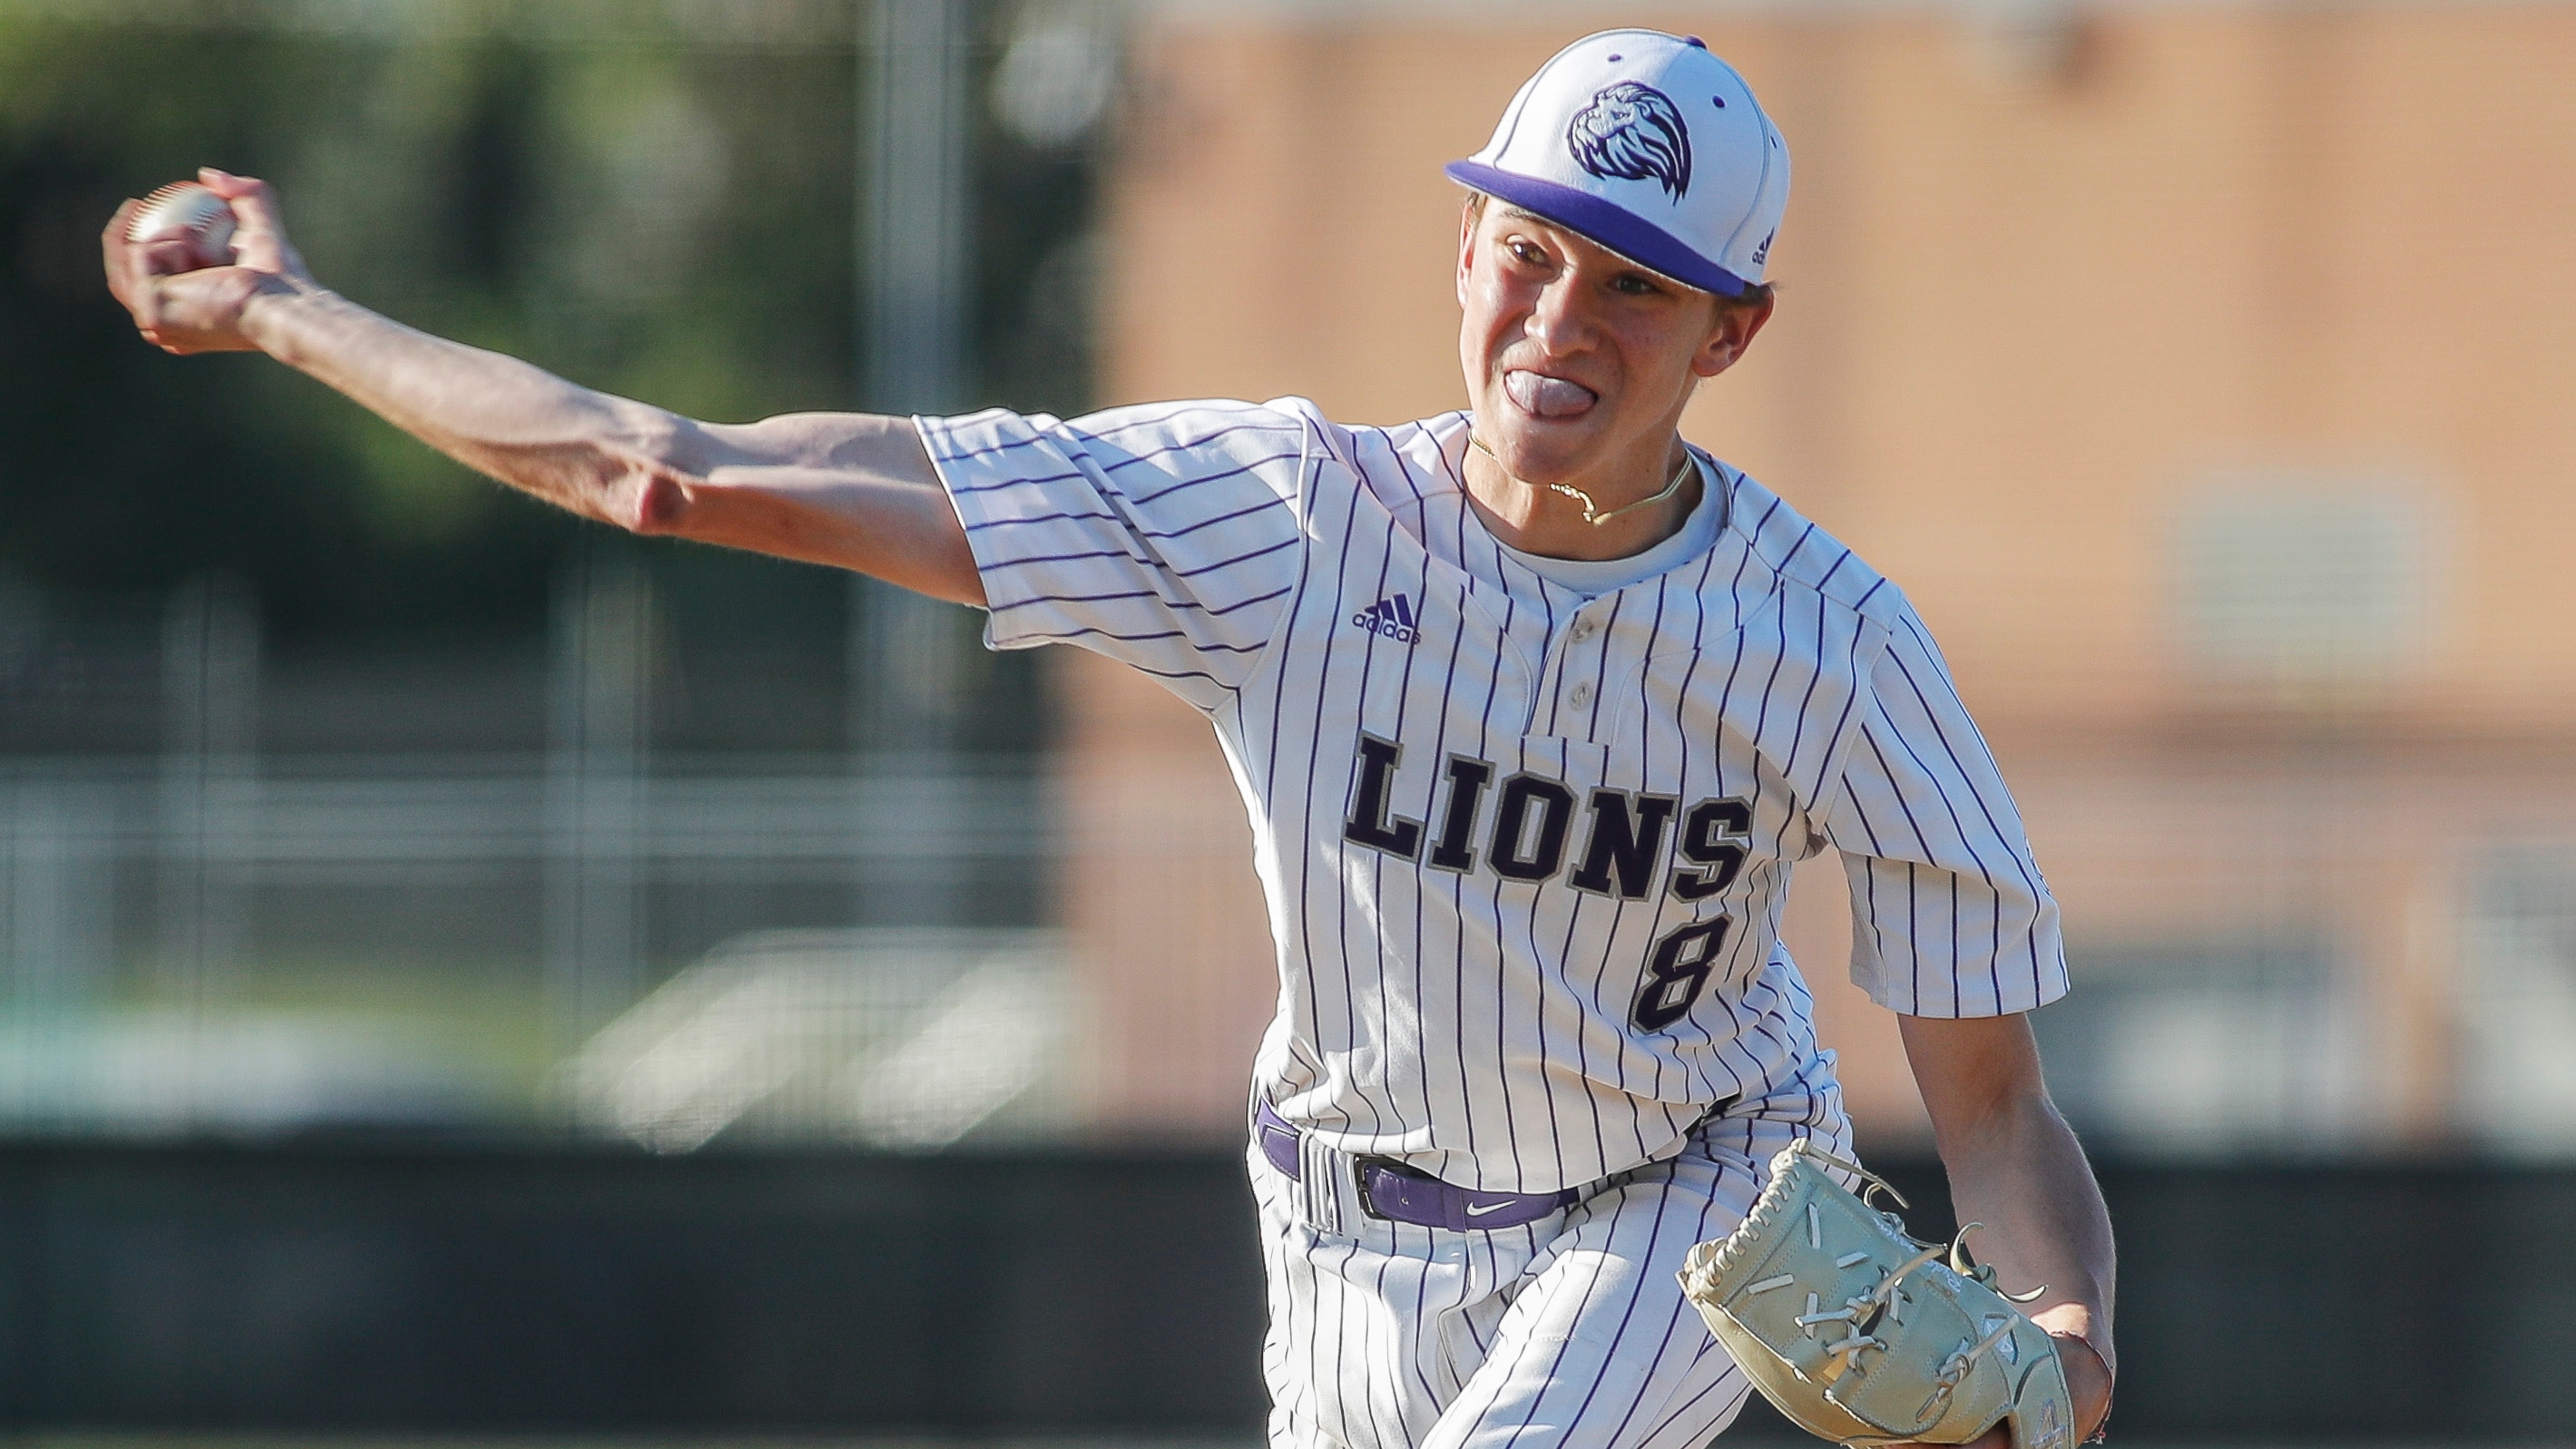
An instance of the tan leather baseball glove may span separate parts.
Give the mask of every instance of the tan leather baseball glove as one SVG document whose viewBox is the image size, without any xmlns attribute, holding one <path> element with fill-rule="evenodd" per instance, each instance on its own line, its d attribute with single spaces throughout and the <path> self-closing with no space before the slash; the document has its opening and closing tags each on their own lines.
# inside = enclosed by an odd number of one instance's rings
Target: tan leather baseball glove
<svg viewBox="0 0 2576 1449">
<path fill-rule="evenodd" d="M 1905 1205 L 1883 1182 L 1802 1139 L 1773 1158 L 1771 1181 L 1743 1223 L 1727 1238 L 1697 1245 L 1680 1275 L 1685 1291 L 1747 1376 L 1785 1416 L 1817 1435 L 1849 1445 L 1966 1443 L 2008 1418 L 2014 1449 L 2070 1449 L 2074 1408 L 2053 1341 L 1992 1286 L 1993 1269 L 1975 1263 L 1965 1248 L 1966 1227 L 1949 1245 L 1919 1243 L 1894 1213 L 1874 1209 L 1823 1170 L 1838 1166 Z"/>
</svg>

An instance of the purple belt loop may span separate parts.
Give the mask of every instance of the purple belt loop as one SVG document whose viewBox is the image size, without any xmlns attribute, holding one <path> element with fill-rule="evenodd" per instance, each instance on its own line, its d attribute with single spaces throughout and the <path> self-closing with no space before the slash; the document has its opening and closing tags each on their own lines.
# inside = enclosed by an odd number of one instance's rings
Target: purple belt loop
<svg viewBox="0 0 2576 1449">
<path fill-rule="evenodd" d="M 1582 1195 L 1575 1188 L 1542 1193 L 1480 1191 L 1458 1187 L 1383 1157 L 1351 1158 L 1362 1207 L 1369 1216 L 1413 1225 L 1463 1231 L 1487 1231 L 1524 1225 L 1571 1206 Z M 1254 1128 L 1265 1159 L 1291 1180 L 1300 1178 L 1300 1132 L 1263 1100 L 1256 1108 Z"/>
<path fill-rule="evenodd" d="M 1255 1131 L 1265 1158 L 1286 1177 L 1296 1181 L 1301 1175 L 1298 1131 L 1279 1116 L 1269 1102 L 1263 1100 L 1256 1106 Z"/>
</svg>

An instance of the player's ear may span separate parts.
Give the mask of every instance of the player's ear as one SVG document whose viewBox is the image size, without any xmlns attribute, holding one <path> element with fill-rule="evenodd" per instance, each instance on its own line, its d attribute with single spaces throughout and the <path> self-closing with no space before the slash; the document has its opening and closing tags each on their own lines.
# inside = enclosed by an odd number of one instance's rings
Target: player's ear
<svg viewBox="0 0 2576 1449">
<path fill-rule="evenodd" d="M 1466 307 L 1473 252 L 1473 244 L 1480 220 L 1484 199 L 1480 194 L 1470 193 L 1463 205 L 1455 277 L 1455 290 L 1457 301 L 1462 308 Z"/>
<path fill-rule="evenodd" d="M 1705 342 L 1693 359 L 1693 372 L 1702 379 L 1715 377 L 1736 363 L 1771 317 L 1774 306 L 1774 296 L 1765 288 L 1757 299 L 1749 301 L 1718 300 L 1716 321 Z"/>
</svg>

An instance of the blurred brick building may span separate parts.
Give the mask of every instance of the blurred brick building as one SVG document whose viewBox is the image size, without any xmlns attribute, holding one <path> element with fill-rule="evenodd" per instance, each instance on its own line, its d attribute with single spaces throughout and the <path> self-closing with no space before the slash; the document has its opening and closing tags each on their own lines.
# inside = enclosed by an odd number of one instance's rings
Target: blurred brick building
<svg viewBox="0 0 2576 1449">
<path fill-rule="evenodd" d="M 1460 405 L 1451 278 L 1459 198 L 1438 167 L 1476 148 L 1517 83 L 1558 46 L 1598 24 L 1640 23 L 1699 33 L 1747 73 L 1795 151 L 1793 202 L 1774 260 L 1780 311 L 1747 363 L 1703 391 L 1687 433 L 1774 487 L 1904 585 L 1936 630 L 2005 763 L 2067 912 L 2079 992 L 2039 1018 L 2059 1097 L 2090 1131 L 2139 1151 L 2378 1150 L 2455 1140 L 2543 1153 L 2576 1147 L 2576 782 L 2576 404 L 2576 88 L 2576 8 L 2560 5 L 1988 5 L 1586 8 L 1427 4 L 1173 4 L 1139 16 L 1107 230 L 1106 397 L 1305 395 L 1350 421 L 1395 421 Z M 1100 1016 L 1088 1111 L 1106 1123 L 1227 1131 L 1275 988 L 1241 812 L 1205 723 L 1140 679 L 1072 657 L 1068 909 Z M 1920 1130 L 1890 1019 L 1843 984 L 1841 873 L 1803 870 L 1792 932 L 1872 1141 Z"/>
</svg>

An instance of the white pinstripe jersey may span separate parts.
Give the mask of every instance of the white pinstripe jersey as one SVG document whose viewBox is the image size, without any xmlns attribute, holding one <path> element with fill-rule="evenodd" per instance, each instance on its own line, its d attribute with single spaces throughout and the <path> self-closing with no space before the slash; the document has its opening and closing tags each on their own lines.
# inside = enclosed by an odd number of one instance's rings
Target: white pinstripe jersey
<svg viewBox="0 0 2576 1449">
<path fill-rule="evenodd" d="M 1256 1091 L 1336 1149 L 1396 1156 L 1462 1187 L 1535 1191 L 1585 1183 L 1672 1153 L 1711 1105 L 1786 1082 L 1816 1053 L 1808 992 L 1777 938 L 1790 867 L 1830 843 L 1843 853 L 1856 911 L 1853 979 L 1889 1008 L 1929 1017 L 2004 1014 L 2042 1005 L 2067 987 L 2056 913 L 2010 798 L 1927 633 L 1900 591 L 1750 478 L 1710 461 L 1729 491 L 1716 545 L 1660 575 L 1592 599 L 1540 577 L 1498 545 L 1465 504 L 1466 413 L 1385 429 L 1335 426 L 1303 399 L 1138 406 L 1071 421 L 998 412 L 918 422 L 969 538 L 990 601 L 993 648 L 1072 642 L 1143 669 L 1211 718 L 1246 802 L 1278 952 L 1280 1007 L 1256 1062 Z"/>
</svg>

